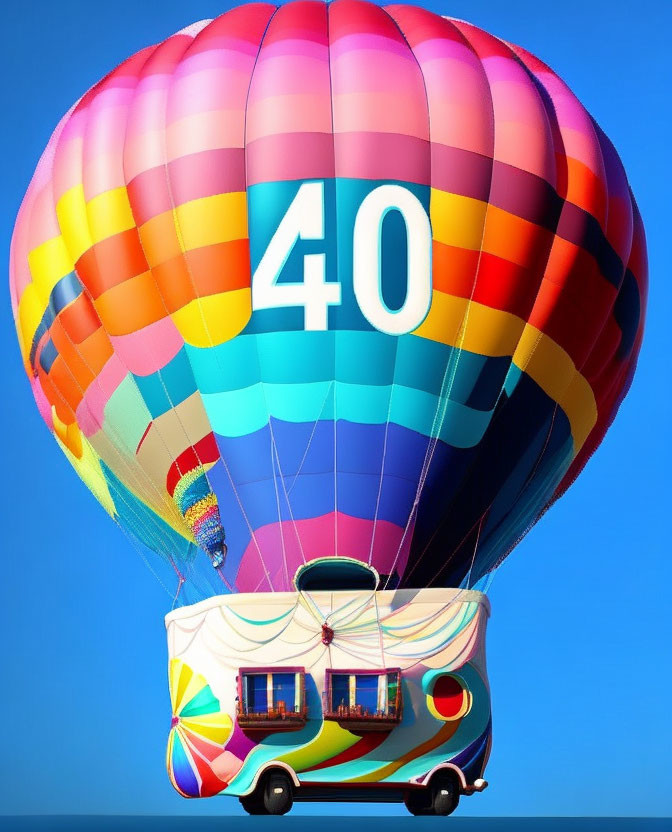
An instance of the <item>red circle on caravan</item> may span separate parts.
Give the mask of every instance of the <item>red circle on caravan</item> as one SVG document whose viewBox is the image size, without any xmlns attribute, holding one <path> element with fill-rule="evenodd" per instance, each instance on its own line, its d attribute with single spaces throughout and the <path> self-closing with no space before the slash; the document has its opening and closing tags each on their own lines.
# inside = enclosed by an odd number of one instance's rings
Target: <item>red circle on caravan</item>
<svg viewBox="0 0 672 832">
<path fill-rule="evenodd" d="M 443 675 L 436 680 L 433 687 L 432 694 L 434 706 L 439 715 L 446 719 L 454 719 L 464 711 L 465 705 L 465 699 L 468 694 L 464 687 L 456 677 L 451 675 Z"/>
</svg>

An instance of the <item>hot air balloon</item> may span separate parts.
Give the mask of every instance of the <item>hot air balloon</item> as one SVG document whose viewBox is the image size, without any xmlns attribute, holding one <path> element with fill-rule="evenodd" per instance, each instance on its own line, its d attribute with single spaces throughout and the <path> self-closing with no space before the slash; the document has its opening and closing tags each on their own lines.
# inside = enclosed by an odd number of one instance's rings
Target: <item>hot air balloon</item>
<svg viewBox="0 0 672 832">
<path fill-rule="evenodd" d="M 183 795 L 235 794 L 252 813 L 288 811 L 292 797 L 367 796 L 403 799 L 414 814 L 452 812 L 460 795 L 480 790 L 490 745 L 490 707 L 484 659 L 487 578 L 550 505 L 568 488 L 600 443 L 632 380 L 643 333 L 647 272 L 644 229 L 620 159 L 607 137 L 559 77 L 534 56 L 471 25 L 412 6 L 379 7 L 363 0 L 293 0 L 279 7 L 255 2 L 195 24 L 131 57 L 86 93 L 61 120 L 47 145 L 19 212 L 11 248 L 10 287 L 21 352 L 38 408 L 69 461 L 112 518 L 141 546 L 150 548 L 176 571 L 181 607 L 167 616 L 174 714 L 167 762 L 172 782 Z"/>
</svg>

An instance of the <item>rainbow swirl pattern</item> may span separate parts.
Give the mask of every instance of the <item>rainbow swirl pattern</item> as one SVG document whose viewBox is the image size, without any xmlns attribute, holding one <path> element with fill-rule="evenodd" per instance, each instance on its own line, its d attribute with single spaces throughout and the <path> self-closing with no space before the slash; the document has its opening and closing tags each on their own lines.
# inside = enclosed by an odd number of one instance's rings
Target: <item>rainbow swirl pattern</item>
<svg viewBox="0 0 672 832">
<path fill-rule="evenodd" d="M 202 676 L 194 673 L 191 668 L 180 659 L 171 659 L 169 670 L 169 682 L 172 710 L 172 720 L 167 749 L 167 768 L 172 784 L 179 793 L 186 797 L 212 796 L 227 787 L 227 782 L 223 779 L 222 758 L 225 746 L 232 732 L 233 726 L 231 718 L 227 713 L 221 712 L 219 702 Z M 224 753 L 225 758 L 232 756 Z"/>
</svg>

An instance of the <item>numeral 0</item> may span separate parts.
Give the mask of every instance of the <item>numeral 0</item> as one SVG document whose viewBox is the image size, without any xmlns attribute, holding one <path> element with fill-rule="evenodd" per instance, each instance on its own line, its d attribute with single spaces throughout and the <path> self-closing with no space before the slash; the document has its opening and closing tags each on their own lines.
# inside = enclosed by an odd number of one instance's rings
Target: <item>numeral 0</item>
<svg viewBox="0 0 672 832">
<path fill-rule="evenodd" d="M 377 187 L 364 198 L 356 214 L 353 233 L 353 286 L 356 299 L 364 316 L 377 329 L 388 334 L 401 335 L 418 327 L 427 314 L 431 301 L 431 228 L 429 218 L 422 204 L 415 195 L 402 186 L 389 184 Z M 290 254 L 298 240 L 323 240 L 325 235 L 324 206 L 324 183 L 317 181 L 302 184 L 275 232 L 253 276 L 252 283 L 252 310 L 303 306 L 305 330 L 326 330 L 328 323 L 328 306 L 341 304 L 341 287 L 339 283 L 326 281 L 326 257 L 325 253 L 304 255 L 303 282 L 278 283 L 278 279 Z M 407 238 L 407 290 L 404 304 L 397 310 L 389 309 L 382 298 L 382 226 L 386 214 L 394 209 L 400 213 L 405 223 Z"/>
</svg>

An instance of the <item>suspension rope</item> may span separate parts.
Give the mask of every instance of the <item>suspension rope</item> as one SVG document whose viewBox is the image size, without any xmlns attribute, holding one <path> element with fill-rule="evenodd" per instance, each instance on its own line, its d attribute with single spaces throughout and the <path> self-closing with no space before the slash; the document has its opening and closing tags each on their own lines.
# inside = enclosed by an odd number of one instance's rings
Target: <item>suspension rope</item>
<svg viewBox="0 0 672 832">
<path fill-rule="evenodd" d="M 381 466 L 374 516 L 368 564 L 372 564 L 375 541 L 375 537 L 384 478 L 385 465 L 392 404 L 395 386 L 394 379 L 394 368 L 393 370 L 393 379 L 390 388 L 390 392 L 387 415 L 386 417 Z M 396 364 L 396 357 L 398 350 L 399 336 L 395 340 L 395 359 L 393 363 L 393 369 Z"/>
</svg>

